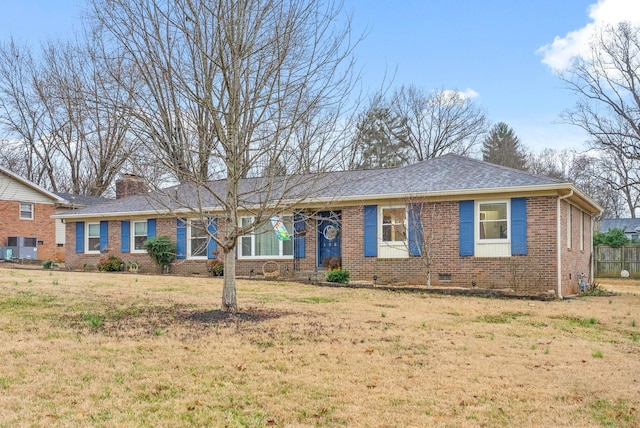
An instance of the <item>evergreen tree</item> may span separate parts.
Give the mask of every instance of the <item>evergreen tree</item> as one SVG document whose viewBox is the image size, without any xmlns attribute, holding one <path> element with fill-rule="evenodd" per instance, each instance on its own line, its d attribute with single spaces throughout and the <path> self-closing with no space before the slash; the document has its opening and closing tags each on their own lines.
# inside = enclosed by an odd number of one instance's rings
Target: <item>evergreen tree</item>
<svg viewBox="0 0 640 428">
<path fill-rule="evenodd" d="M 352 161 L 349 169 L 366 169 L 392 167 L 406 164 L 405 156 L 402 145 L 397 136 L 402 130 L 398 120 L 387 107 L 373 106 L 363 114 L 356 127 L 357 132 L 352 144 Z"/>
<path fill-rule="evenodd" d="M 484 161 L 517 169 L 523 170 L 527 170 L 527 155 L 518 138 L 514 131 L 505 122 L 500 122 L 493 126 L 489 134 L 485 139 L 483 143 L 482 153 Z"/>
</svg>

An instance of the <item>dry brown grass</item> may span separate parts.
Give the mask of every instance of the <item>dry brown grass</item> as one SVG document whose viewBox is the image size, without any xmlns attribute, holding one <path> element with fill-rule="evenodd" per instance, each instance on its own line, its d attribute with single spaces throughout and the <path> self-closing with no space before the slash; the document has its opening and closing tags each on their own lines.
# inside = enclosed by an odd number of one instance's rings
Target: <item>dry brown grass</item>
<svg viewBox="0 0 640 428">
<path fill-rule="evenodd" d="M 331 288 L 280 282 L 238 282 L 238 297 L 242 314 L 228 319 L 217 312 L 222 286 L 221 279 L 7 269 L 0 269 L 0 426 L 297 426 L 419 427 L 424 426 L 640 426 L 640 282 L 598 280 L 602 286 L 623 292 L 619 295 L 550 302 L 443 296 L 367 289 Z"/>
</svg>

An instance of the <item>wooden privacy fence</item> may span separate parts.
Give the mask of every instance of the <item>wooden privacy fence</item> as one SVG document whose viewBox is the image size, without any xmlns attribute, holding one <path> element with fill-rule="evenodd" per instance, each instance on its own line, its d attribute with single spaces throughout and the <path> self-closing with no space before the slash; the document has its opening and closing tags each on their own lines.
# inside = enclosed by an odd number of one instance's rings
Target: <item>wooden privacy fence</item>
<svg viewBox="0 0 640 428">
<path fill-rule="evenodd" d="M 625 270 L 629 272 L 630 277 L 640 278 L 640 243 L 625 244 L 619 248 L 613 248 L 609 246 L 599 245 L 594 248 L 595 258 L 595 277 L 621 277 L 621 271 Z"/>
</svg>

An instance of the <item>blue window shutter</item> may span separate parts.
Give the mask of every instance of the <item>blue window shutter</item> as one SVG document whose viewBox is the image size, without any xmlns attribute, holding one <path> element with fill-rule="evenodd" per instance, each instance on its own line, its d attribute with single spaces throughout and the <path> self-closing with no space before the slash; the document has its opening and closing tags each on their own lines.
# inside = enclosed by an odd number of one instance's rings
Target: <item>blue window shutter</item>
<svg viewBox="0 0 640 428">
<path fill-rule="evenodd" d="M 209 237 L 207 247 L 207 259 L 216 259 L 217 255 L 213 253 L 217 251 L 217 242 Z M 207 228 L 210 235 L 217 236 L 217 218 L 208 219 L 208 223 Z"/>
<path fill-rule="evenodd" d="M 364 257 L 377 257 L 377 205 L 368 205 L 364 207 Z"/>
<path fill-rule="evenodd" d="M 130 251 L 130 221 L 121 221 L 121 251 L 122 253 L 126 253 Z"/>
<path fill-rule="evenodd" d="M 408 220 L 408 236 L 409 256 L 422 256 L 422 247 L 423 241 L 421 215 L 422 208 L 421 204 L 415 204 L 409 205 Z"/>
<path fill-rule="evenodd" d="M 156 236 L 156 219 L 148 219 L 147 222 L 147 239 L 155 238 Z"/>
<path fill-rule="evenodd" d="M 459 202 L 459 256 L 474 256 L 474 244 L 475 240 L 474 231 L 474 200 L 465 200 Z"/>
<path fill-rule="evenodd" d="M 301 258 L 305 258 L 306 254 L 306 236 L 305 238 L 306 224 L 303 215 L 297 212 L 294 216 L 294 258 L 300 259 Z"/>
<path fill-rule="evenodd" d="M 83 222 L 76 222 L 76 253 L 84 253 L 84 239 L 85 223 Z"/>
<path fill-rule="evenodd" d="M 527 255 L 527 209 L 526 198 L 513 198 L 511 201 L 511 251 L 512 255 Z"/>
<path fill-rule="evenodd" d="M 108 247 L 108 221 L 100 221 L 100 235 L 99 240 L 100 250 L 101 254 L 104 250 L 104 249 Z"/>
<path fill-rule="evenodd" d="M 177 218 L 176 241 L 176 259 L 186 259 L 186 219 Z"/>
</svg>

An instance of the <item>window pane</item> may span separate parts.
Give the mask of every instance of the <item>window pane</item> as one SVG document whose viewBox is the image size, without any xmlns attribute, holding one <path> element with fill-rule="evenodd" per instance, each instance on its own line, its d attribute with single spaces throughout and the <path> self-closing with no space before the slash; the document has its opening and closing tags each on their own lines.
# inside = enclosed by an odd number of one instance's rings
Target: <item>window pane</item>
<svg viewBox="0 0 640 428">
<path fill-rule="evenodd" d="M 88 247 L 90 251 L 99 251 L 100 249 L 99 238 L 89 238 L 88 241 Z"/>
<path fill-rule="evenodd" d="M 198 220 L 191 221 L 191 256 L 194 257 L 203 256 L 207 256 L 207 239 L 208 235 L 204 226 L 203 222 Z"/>
<path fill-rule="evenodd" d="M 249 236 L 243 236 L 241 239 L 241 252 L 242 256 L 250 256 L 252 255 L 251 250 L 251 237 Z"/>
<path fill-rule="evenodd" d="M 507 218 L 507 203 L 490 203 L 488 204 L 480 204 L 479 208 L 480 214 L 480 239 L 506 239 L 508 227 Z"/>
<path fill-rule="evenodd" d="M 406 240 L 406 227 L 405 223 L 406 217 L 406 210 L 403 208 L 385 208 L 382 212 L 382 241 L 402 241 Z"/>
<path fill-rule="evenodd" d="M 480 204 L 480 210 L 481 214 L 485 214 L 485 220 L 497 220 L 501 219 L 506 220 L 507 216 L 507 203 L 494 203 L 492 204 Z"/>
<path fill-rule="evenodd" d="M 191 241 L 191 256 L 195 257 L 202 256 L 207 256 L 207 242 L 206 238 L 193 238 Z"/>
<path fill-rule="evenodd" d="M 28 203 L 21 203 L 20 206 L 20 218 L 29 219 L 33 218 L 32 213 L 33 208 L 32 204 Z"/>
<path fill-rule="evenodd" d="M 293 223 L 293 216 L 283 216 L 282 219 L 286 229 L 291 239 L 289 240 L 282 241 L 282 256 L 293 256 L 293 232 L 294 228 Z"/>
<path fill-rule="evenodd" d="M 88 224 L 88 236 L 91 237 L 98 237 L 99 239 L 100 233 L 100 227 L 99 223 Z"/>
<path fill-rule="evenodd" d="M 147 236 L 147 222 L 145 221 L 143 222 L 135 222 L 134 225 L 134 235 L 139 236 Z"/>
<path fill-rule="evenodd" d="M 255 255 L 260 256 L 279 256 L 279 243 L 270 221 L 260 226 L 256 231 L 255 242 L 256 250 Z"/>
</svg>

